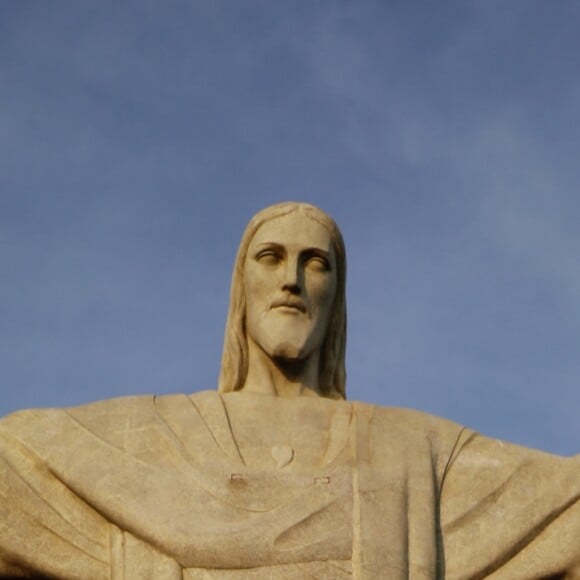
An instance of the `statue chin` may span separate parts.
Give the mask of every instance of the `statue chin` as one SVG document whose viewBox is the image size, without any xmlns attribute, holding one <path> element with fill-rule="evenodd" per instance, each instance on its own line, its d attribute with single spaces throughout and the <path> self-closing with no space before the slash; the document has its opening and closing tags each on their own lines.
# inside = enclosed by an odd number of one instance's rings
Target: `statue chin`
<svg viewBox="0 0 580 580">
<path fill-rule="evenodd" d="M 285 342 L 277 345 L 271 353 L 272 358 L 283 363 L 290 364 L 298 363 L 306 358 L 304 345 L 300 345 L 290 342 Z"/>
<path fill-rule="evenodd" d="M 307 360 L 310 355 L 319 347 L 319 342 L 318 338 L 306 324 L 302 327 L 296 328 L 287 328 L 280 331 L 276 328 L 272 329 L 268 327 L 262 328 L 255 336 L 251 336 L 252 342 L 270 358 L 278 362 L 296 363 Z"/>
</svg>

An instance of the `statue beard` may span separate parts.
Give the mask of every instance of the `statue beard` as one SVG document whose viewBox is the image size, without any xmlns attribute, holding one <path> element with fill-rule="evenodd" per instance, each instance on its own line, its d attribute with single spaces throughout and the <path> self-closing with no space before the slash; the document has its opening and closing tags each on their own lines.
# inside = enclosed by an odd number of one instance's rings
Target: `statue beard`
<svg viewBox="0 0 580 580">
<path fill-rule="evenodd" d="M 305 357 L 303 353 L 304 348 L 300 348 L 288 341 L 279 343 L 274 349 L 271 355 L 274 360 L 281 363 L 292 364 L 296 364 L 303 360 Z"/>
</svg>

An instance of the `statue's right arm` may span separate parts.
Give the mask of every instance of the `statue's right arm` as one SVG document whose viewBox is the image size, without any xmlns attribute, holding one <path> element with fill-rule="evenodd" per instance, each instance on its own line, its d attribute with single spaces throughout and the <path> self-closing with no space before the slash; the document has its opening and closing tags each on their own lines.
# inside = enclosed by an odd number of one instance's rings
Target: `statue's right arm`
<svg viewBox="0 0 580 580">
<path fill-rule="evenodd" d="M 37 438 L 42 438 L 59 418 L 59 412 L 24 411 L 0 420 L 0 578 L 39 575 L 58 577 L 73 577 L 79 575 L 73 571 L 83 570 L 83 578 L 104 578 L 109 576 L 108 523 L 99 516 L 55 475 L 51 469 L 50 462 L 28 437 L 29 433 L 38 428 Z"/>
</svg>

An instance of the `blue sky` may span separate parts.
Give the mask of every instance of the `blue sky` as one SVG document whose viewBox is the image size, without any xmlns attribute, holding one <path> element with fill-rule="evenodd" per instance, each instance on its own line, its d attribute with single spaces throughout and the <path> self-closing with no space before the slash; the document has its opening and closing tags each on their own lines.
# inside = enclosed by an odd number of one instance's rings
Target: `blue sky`
<svg viewBox="0 0 580 580">
<path fill-rule="evenodd" d="M 216 387 L 231 268 L 239 239 L 248 219 L 261 207 L 287 199 L 318 204 L 335 218 L 344 232 L 349 257 L 348 397 L 384 405 L 412 407 L 446 417 L 490 435 L 561 454 L 580 453 L 580 122 L 580 7 L 576 2 L 507 1 L 420 2 L 380 1 L 212 2 L 47 2 L 27 0 L 0 4 L 0 415 L 23 407 L 71 405 L 128 394 L 190 392 Z"/>
</svg>

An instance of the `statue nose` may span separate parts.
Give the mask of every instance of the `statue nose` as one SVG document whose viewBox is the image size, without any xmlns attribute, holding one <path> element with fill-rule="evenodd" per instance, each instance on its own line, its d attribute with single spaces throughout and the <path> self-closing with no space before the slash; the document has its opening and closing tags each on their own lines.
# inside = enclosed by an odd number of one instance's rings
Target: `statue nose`
<svg viewBox="0 0 580 580">
<path fill-rule="evenodd" d="M 285 283 L 283 286 L 283 290 L 285 290 L 293 294 L 300 294 L 301 290 L 299 285 L 295 284 Z"/>
<path fill-rule="evenodd" d="M 284 277 L 283 282 L 282 289 L 292 293 L 293 294 L 298 294 L 301 292 L 300 273 L 299 274 L 298 264 L 289 261 L 284 270 Z"/>
</svg>

